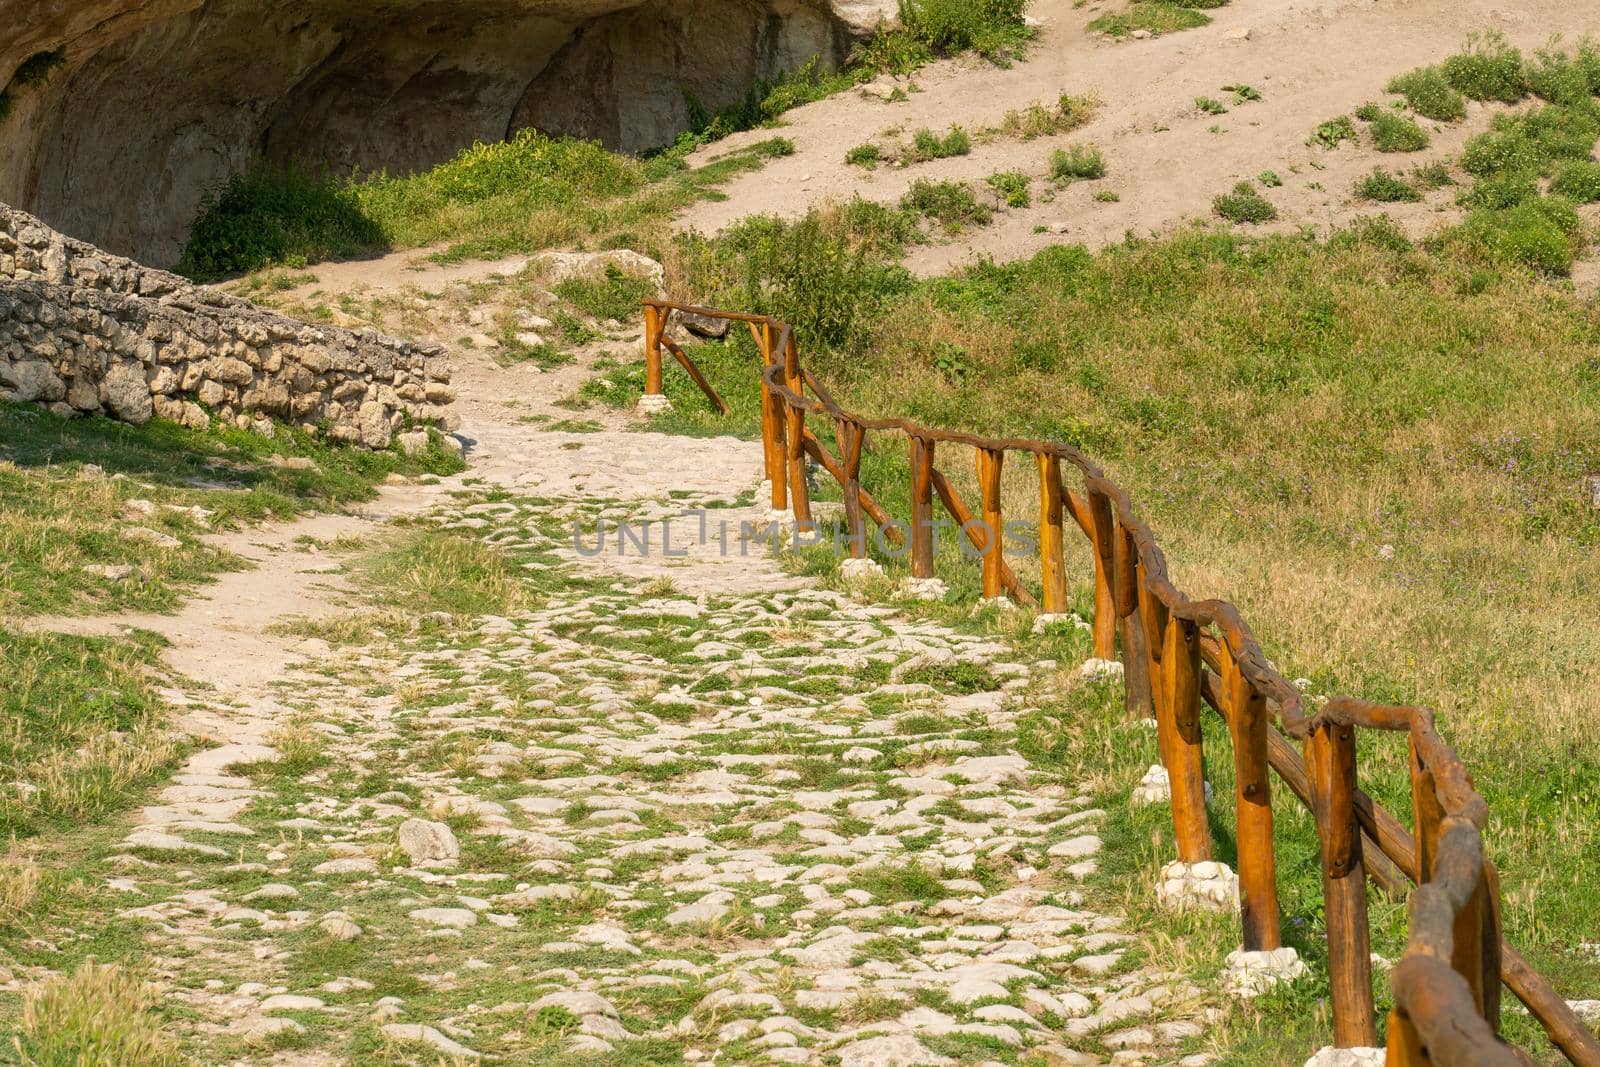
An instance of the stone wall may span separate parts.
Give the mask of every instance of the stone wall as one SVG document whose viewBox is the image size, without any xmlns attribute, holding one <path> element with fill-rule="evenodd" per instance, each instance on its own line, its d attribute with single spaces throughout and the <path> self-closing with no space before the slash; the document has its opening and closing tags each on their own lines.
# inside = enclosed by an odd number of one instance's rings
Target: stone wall
<svg viewBox="0 0 1600 1067">
<path fill-rule="evenodd" d="M 60 414 L 101 412 L 137 424 L 158 416 L 199 428 L 216 416 L 243 426 L 270 417 L 327 433 L 332 439 L 385 448 L 409 416 L 413 421 L 449 423 L 446 407 L 454 397 L 444 349 L 397 340 L 377 333 L 308 325 L 163 271 L 147 268 L 56 233 L 31 216 L 0 204 L 0 397 L 46 404 Z"/>
</svg>

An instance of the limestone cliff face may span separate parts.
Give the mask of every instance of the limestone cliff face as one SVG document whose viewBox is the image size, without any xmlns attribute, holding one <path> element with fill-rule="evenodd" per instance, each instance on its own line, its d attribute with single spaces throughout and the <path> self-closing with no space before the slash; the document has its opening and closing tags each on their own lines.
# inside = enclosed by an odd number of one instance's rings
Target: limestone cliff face
<svg viewBox="0 0 1600 1067">
<path fill-rule="evenodd" d="M 714 106 L 738 98 L 755 79 L 799 66 L 815 54 L 835 62 L 882 18 L 893 18 L 895 0 L 152 0 L 0 0 L 0 87 L 31 57 L 60 50 L 63 62 L 42 85 L 13 87 L 14 111 L 0 123 L 0 199 L 31 211 L 74 236 L 159 264 L 174 260 L 203 191 L 259 155 L 282 161 L 296 157 L 346 170 L 403 172 L 436 164 L 475 139 L 499 140 L 520 127 L 599 138 L 613 148 L 636 149 L 667 142 L 686 126 L 685 91 Z"/>
</svg>

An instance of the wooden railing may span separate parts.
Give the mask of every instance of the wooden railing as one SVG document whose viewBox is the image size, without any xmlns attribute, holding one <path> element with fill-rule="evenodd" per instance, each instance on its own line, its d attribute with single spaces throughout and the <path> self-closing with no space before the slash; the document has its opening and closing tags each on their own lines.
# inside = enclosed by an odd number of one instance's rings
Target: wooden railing
<svg viewBox="0 0 1600 1067">
<path fill-rule="evenodd" d="M 646 304 L 647 394 L 662 393 L 662 348 L 666 346 L 720 411 L 728 407 L 666 331 L 675 312 L 747 324 L 763 361 L 760 379 L 764 456 L 773 509 L 790 512 L 801 527 L 813 522 L 804 473 L 809 456 L 841 485 L 851 554 L 866 557 L 868 519 L 888 535 L 908 536 L 912 577 L 934 578 L 933 499 L 936 495 L 981 555 L 983 594 L 1036 603 L 1005 559 L 1000 475 L 1008 455 L 1026 455 L 1038 473 L 1042 611 L 1067 611 L 1063 511 L 1092 546 L 1095 657 L 1122 659 L 1129 712 L 1156 718 L 1160 758 L 1168 771 L 1178 858 L 1191 863 L 1212 857 L 1204 791 L 1200 710 L 1206 704 L 1226 720 L 1232 744 L 1243 948 L 1260 951 L 1280 947 L 1270 767 L 1314 816 L 1320 840 L 1335 1042 L 1339 1047 L 1374 1046 L 1378 1040 L 1370 961 L 1366 880 L 1396 895 L 1411 891 L 1409 943 L 1389 976 L 1394 1006 L 1387 1025 L 1387 1063 L 1392 1066 L 1508 1067 L 1533 1061 L 1499 1037 L 1501 982 L 1523 1002 L 1571 1064 L 1600 1067 L 1600 1044 L 1560 996 L 1501 936 L 1498 875 L 1484 854 L 1482 833 L 1489 812 L 1457 754 L 1438 736 L 1432 711 L 1335 697 L 1310 713 L 1299 690 L 1270 666 L 1249 626 L 1230 602 L 1190 599 L 1170 581 L 1165 557 L 1125 493 L 1080 451 L 1064 445 L 933 429 L 902 419 L 865 417 L 842 408 L 800 363 L 796 335 L 789 325 L 770 317 L 650 300 Z M 1409 737 L 1413 833 L 1358 786 L 1356 729 L 1403 732 Z M 910 450 L 910 524 L 893 521 L 860 483 L 861 457 L 868 432 L 903 436 Z M 938 445 L 968 446 L 976 451 L 979 510 L 975 516 L 935 464 Z M 830 420 L 839 452 L 835 457 L 807 426 L 808 417 Z M 1063 483 L 1064 467 L 1079 473 L 1082 489 Z"/>
</svg>

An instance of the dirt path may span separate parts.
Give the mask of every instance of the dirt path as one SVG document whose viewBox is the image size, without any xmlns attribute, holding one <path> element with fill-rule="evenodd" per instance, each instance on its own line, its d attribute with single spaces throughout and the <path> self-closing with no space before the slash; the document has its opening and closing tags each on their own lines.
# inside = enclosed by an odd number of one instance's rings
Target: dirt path
<svg viewBox="0 0 1600 1067">
<path fill-rule="evenodd" d="M 1453 152 L 1490 114 L 1484 105 L 1470 104 L 1467 123 L 1439 132 L 1428 151 L 1391 157 L 1347 145 L 1332 153 L 1304 144 L 1314 126 L 1380 96 L 1389 77 L 1458 51 L 1468 31 L 1497 27 L 1529 53 L 1559 31 L 1569 42 L 1600 30 L 1600 9 L 1536 0 L 1510 7 L 1487 0 L 1238 0 L 1209 11 L 1211 26 L 1150 39 L 1113 42 L 1083 29 L 1098 14 L 1121 8 L 1121 0 L 1078 7 L 1068 0 L 1036 0 L 1030 12 L 1043 26 L 1028 60 L 1004 70 L 973 61 L 939 63 L 913 78 L 921 90 L 896 104 L 850 92 L 788 113 L 783 131 L 798 151 L 726 186 L 727 199 L 698 205 L 681 217 L 680 225 L 711 232 L 752 213 L 795 215 L 822 201 L 863 197 L 886 202 L 898 199 L 916 178 L 969 180 L 977 184 L 996 171 L 1018 170 L 1043 180 L 1051 150 L 1065 143 L 1094 142 L 1106 152 L 1107 179 L 1069 186 L 1048 203 L 1037 197 L 1045 182 L 1036 180 L 1033 207 L 1003 212 L 994 224 L 915 252 L 910 263 L 920 273 L 934 274 L 977 257 L 1018 258 L 1063 241 L 1099 246 L 1135 234 L 1165 231 L 1185 219 L 1208 216 L 1212 198 L 1239 181 L 1273 169 L 1286 185 L 1265 191 L 1281 212 L 1280 230 L 1310 223 L 1322 228 L 1374 210 L 1351 203 L 1352 183 L 1377 165 L 1410 167 Z M 844 162 L 845 152 L 889 127 L 943 129 L 957 123 L 972 131 L 999 124 L 1007 111 L 1089 90 L 1099 93 L 1104 108 L 1091 124 L 1064 137 L 976 144 L 968 156 L 870 172 Z M 1383 206 L 1390 215 L 1419 233 L 1439 218 L 1434 204 Z M 1255 86 L 1265 99 L 1234 106 L 1223 85 Z M 1228 115 L 1209 116 L 1193 104 L 1203 94 L 1229 103 Z M 716 152 L 772 133 L 764 129 L 715 146 Z M 1119 194 L 1115 203 L 1096 202 L 1093 193 L 1107 188 Z"/>
</svg>

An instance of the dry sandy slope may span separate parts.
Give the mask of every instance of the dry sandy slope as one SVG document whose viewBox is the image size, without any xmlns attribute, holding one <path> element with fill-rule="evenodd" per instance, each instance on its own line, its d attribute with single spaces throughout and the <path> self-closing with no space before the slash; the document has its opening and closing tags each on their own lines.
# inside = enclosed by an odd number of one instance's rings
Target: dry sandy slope
<svg viewBox="0 0 1600 1067">
<path fill-rule="evenodd" d="M 1121 44 L 1084 30 L 1096 15 L 1123 7 L 1115 0 L 1075 8 L 1069 0 L 1036 0 L 1030 12 L 1042 28 L 1028 60 L 1003 71 L 973 60 L 939 63 L 915 76 L 922 91 L 894 105 L 852 91 L 789 113 L 784 131 L 798 151 L 726 186 L 727 200 L 692 207 L 679 224 L 711 232 L 747 215 L 770 212 L 792 216 L 819 202 L 852 196 L 892 202 L 919 177 L 976 181 L 996 171 L 1018 170 L 1043 179 L 1051 150 L 1064 142 L 1093 141 L 1107 154 L 1107 179 L 1073 186 L 1049 202 L 1002 214 L 994 224 L 917 252 L 910 264 L 921 273 L 938 273 L 975 256 L 1018 258 L 1064 240 L 1098 245 L 1208 214 L 1213 196 L 1270 168 L 1287 182 L 1270 193 L 1287 230 L 1305 222 L 1325 227 L 1356 213 L 1348 195 L 1355 180 L 1377 164 L 1408 167 L 1452 152 L 1488 118 L 1485 106 L 1472 104 L 1464 126 L 1440 132 L 1427 152 L 1391 157 L 1347 145 L 1333 153 L 1304 145 L 1315 125 L 1379 96 L 1390 76 L 1458 51 L 1469 31 L 1495 27 L 1529 53 L 1559 32 L 1570 42 L 1600 30 L 1600 5 L 1528 0 L 1512 5 L 1485 0 L 1240 0 L 1213 11 L 1210 27 Z M 969 156 L 871 172 L 844 163 L 845 151 L 893 126 L 941 130 L 954 123 L 973 130 L 996 125 L 1010 109 L 1093 89 L 1105 103 L 1094 123 L 1063 138 L 977 144 Z M 1253 85 L 1266 97 L 1214 118 L 1193 106 L 1199 94 L 1232 101 L 1220 87 L 1241 82 Z M 1415 230 L 1426 230 L 1439 209 L 1434 204 L 1389 206 L 1385 210 Z M 1092 193 L 1105 187 L 1119 192 L 1118 203 L 1095 203 Z M 772 135 L 753 130 L 710 151 Z M 1229 40 L 1229 33 L 1248 28 L 1249 40 Z"/>
</svg>

